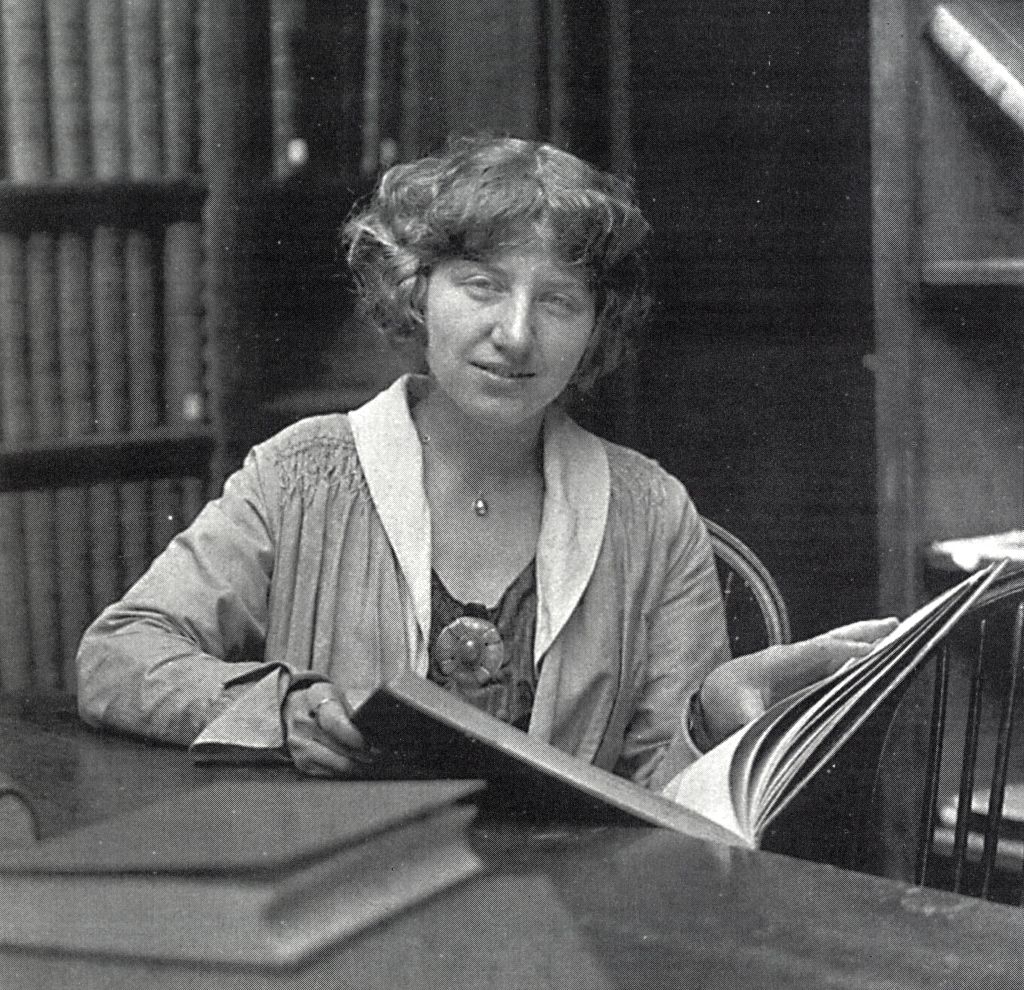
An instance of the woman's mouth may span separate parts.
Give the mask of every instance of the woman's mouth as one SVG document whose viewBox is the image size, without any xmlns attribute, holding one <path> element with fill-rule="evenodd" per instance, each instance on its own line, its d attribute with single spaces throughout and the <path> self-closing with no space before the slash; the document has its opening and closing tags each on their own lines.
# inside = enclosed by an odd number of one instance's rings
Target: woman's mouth
<svg viewBox="0 0 1024 990">
<path fill-rule="evenodd" d="M 535 377 L 532 372 L 526 371 L 509 366 L 480 363 L 474 363 L 474 367 L 482 371 L 491 376 L 508 381 L 517 381 Z"/>
</svg>

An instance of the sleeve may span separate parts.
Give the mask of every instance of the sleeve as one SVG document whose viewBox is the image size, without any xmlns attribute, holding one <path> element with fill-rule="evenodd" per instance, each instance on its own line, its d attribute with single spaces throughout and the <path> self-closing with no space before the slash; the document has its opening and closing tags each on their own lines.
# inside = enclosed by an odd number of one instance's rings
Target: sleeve
<svg viewBox="0 0 1024 990">
<path fill-rule="evenodd" d="M 652 579 L 651 605 L 646 614 L 646 656 L 639 667 L 642 680 L 637 689 L 637 701 L 626 733 L 618 772 L 655 791 L 702 753 L 690 730 L 691 703 L 709 671 L 730 658 L 723 602 L 709 535 L 692 501 L 678 482 L 672 479 L 664 507 L 654 527 L 655 543 L 651 556 Z"/>
<path fill-rule="evenodd" d="M 213 734 L 219 741 L 283 756 L 281 704 L 290 684 L 290 672 L 282 665 L 262 662 L 267 629 L 269 590 L 275 555 L 275 506 L 269 505 L 261 479 L 260 457 L 255 449 L 238 472 L 228 479 L 222 496 L 205 507 L 190 527 L 178 535 L 122 599 L 108 607 L 86 631 L 77 654 L 79 712 L 87 722 L 173 743 L 189 744 L 221 718 L 230 728 Z"/>
</svg>

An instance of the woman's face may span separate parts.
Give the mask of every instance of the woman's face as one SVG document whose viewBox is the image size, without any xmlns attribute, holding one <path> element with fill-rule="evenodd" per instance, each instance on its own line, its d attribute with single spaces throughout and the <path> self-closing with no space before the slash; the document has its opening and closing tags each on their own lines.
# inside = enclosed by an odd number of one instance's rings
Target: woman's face
<svg viewBox="0 0 1024 990">
<path fill-rule="evenodd" d="M 547 407 L 561 395 L 586 351 L 595 324 L 595 301 L 583 273 L 562 265 L 544 244 L 537 242 L 496 254 L 483 261 L 451 259 L 439 263 L 429 275 L 426 297 L 427 363 L 438 388 L 468 418 L 490 426 L 507 428 L 538 423 Z"/>
</svg>

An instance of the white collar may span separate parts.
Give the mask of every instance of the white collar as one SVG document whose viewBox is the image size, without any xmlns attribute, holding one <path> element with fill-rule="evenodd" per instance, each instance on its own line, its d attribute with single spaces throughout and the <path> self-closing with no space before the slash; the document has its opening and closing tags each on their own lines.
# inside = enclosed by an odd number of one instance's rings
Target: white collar
<svg viewBox="0 0 1024 990">
<path fill-rule="evenodd" d="M 544 461 L 545 493 L 536 563 L 538 610 L 534 649 L 535 660 L 539 660 L 552 644 L 577 605 L 593 573 L 604 536 L 610 493 L 610 474 L 606 452 L 600 440 L 577 425 L 558 409 L 549 410 L 544 425 Z M 429 637 L 431 614 L 430 587 L 431 564 L 430 517 L 423 484 L 422 448 L 409 410 L 408 389 L 420 386 L 421 377 L 405 375 L 371 401 L 349 414 L 355 445 L 370 494 L 410 590 L 416 618 L 425 643 Z"/>
</svg>

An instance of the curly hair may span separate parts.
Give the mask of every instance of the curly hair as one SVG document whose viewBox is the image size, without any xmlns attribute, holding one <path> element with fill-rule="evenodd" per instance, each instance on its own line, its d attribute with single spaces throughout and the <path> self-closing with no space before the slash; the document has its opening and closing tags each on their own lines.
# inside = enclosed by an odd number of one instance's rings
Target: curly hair
<svg viewBox="0 0 1024 990">
<path fill-rule="evenodd" d="M 412 340 L 425 344 L 424 306 L 428 276 L 440 261 L 457 257 L 482 259 L 541 238 L 564 265 L 582 268 L 595 299 L 595 330 L 569 388 L 582 393 L 622 361 L 650 306 L 641 247 L 649 229 L 628 184 L 551 145 L 511 138 L 454 138 L 440 153 L 389 168 L 368 200 L 357 207 L 343 228 L 343 239 L 365 317 L 394 343 Z"/>
</svg>

